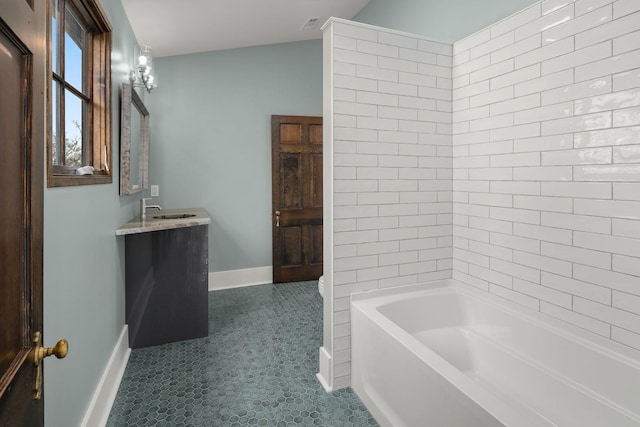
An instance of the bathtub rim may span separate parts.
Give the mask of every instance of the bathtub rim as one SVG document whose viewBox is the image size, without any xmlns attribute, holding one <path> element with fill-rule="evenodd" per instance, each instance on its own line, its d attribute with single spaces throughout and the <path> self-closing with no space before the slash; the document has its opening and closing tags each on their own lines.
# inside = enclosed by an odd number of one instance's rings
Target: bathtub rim
<svg viewBox="0 0 640 427">
<path fill-rule="evenodd" d="M 520 305 L 491 293 L 464 284 L 453 279 L 443 279 L 402 286 L 352 293 L 350 297 L 350 306 L 361 307 L 368 311 L 373 309 L 375 313 L 388 320 L 396 326 L 394 322 L 377 310 L 383 300 L 387 304 L 403 300 L 405 295 L 414 293 L 420 296 L 452 291 L 477 298 L 510 314 L 522 317 L 526 320 L 538 325 L 549 329 L 565 338 L 583 345 L 586 345 L 608 356 L 630 365 L 636 369 L 640 369 L 640 351 L 597 334 L 523 305 Z"/>
<path fill-rule="evenodd" d="M 421 343 L 407 331 L 377 310 L 381 300 L 389 303 L 404 300 L 406 295 L 416 292 L 416 288 L 420 289 L 421 285 L 428 288 L 417 292 L 430 291 L 454 291 L 456 287 L 453 280 L 447 279 L 415 285 L 410 285 L 392 289 L 384 289 L 374 296 L 379 290 L 362 292 L 372 297 L 368 298 L 352 294 L 351 311 L 351 317 L 355 315 L 354 310 L 361 312 L 363 316 L 367 317 L 393 339 L 398 341 L 437 374 L 446 379 L 449 384 L 474 402 L 485 411 L 505 426 L 516 425 L 522 421 L 522 412 L 518 411 L 498 397 L 487 392 L 470 378 L 428 347 Z M 355 383 L 354 389 L 363 402 L 371 402 L 374 409 L 367 405 L 371 412 L 382 416 L 381 420 L 388 425 L 393 425 L 392 421 L 384 411 L 379 410 L 380 403 L 376 401 L 374 397 L 365 392 L 366 396 L 361 396 Z M 554 426 L 534 413 L 530 412 L 526 414 L 530 419 L 530 426 Z M 356 359 L 353 355 L 354 344 L 352 347 L 352 362 Z"/>
<path fill-rule="evenodd" d="M 495 395 L 488 393 L 472 379 L 434 351 L 417 340 L 414 336 L 378 310 L 379 306 L 405 300 L 407 295 L 413 294 L 417 297 L 432 295 L 457 293 L 479 299 L 498 309 L 521 318 L 573 342 L 587 347 L 628 366 L 632 369 L 640 370 L 640 351 L 615 342 L 527 307 L 521 306 L 503 298 L 458 282 L 452 278 L 402 286 L 395 288 L 389 288 L 353 293 L 350 300 L 351 316 L 355 315 L 355 310 L 370 318 L 380 328 L 394 339 L 399 341 L 412 353 L 426 363 L 439 375 L 448 379 L 451 385 L 471 399 L 497 420 L 505 425 L 519 425 L 523 420 L 523 416 L 528 417 L 532 425 L 554 425 L 542 415 L 532 411 L 523 414 L 522 408 L 516 409 Z M 640 415 L 604 398 L 603 403 L 637 420 Z"/>
</svg>

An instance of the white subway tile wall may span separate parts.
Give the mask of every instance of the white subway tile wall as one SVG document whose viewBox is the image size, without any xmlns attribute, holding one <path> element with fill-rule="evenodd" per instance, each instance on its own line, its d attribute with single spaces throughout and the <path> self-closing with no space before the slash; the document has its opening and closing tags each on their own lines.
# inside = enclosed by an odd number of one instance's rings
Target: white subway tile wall
<svg viewBox="0 0 640 427">
<path fill-rule="evenodd" d="M 544 0 L 451 46 L 410 35 L 347 21 L 333 22 L 332 72 L 334 221 L 333 225 L 334 355 L 350 351 L 349 297 L 350 293 L 451 277 L 640 351 L 640 0 Z M 350 385 L 350 359 L 335 359 L 334 385 Z"/>
<path fill-rule="evenodd" d="M 333 347 L 335 352 L 348 352 L 350 345 L 349 295 L 353 292 L 404 285 L 452 276 L 452 152 L 451 148 L 452 100 L 451 66 L 452 46 L 399 33 L 346 22 L 333 22 L 334 45 L 332 50 L 333 90 L 333 177 L 334 181 L 333 266 L 334 326 Z M 334 361 L 334 384 L 348 384 L 350 380 L 350 357 Z M 496 46 L 510 41 L 501 39 Z"/>
<path fill-rule="evenodd" d="M 453 70 L 453 201 L 453 278 L 640 350 L 640 87 L 640 0 L 582 0 L 555 2 L 545 0 L 454 45 Z"/>
</svg>

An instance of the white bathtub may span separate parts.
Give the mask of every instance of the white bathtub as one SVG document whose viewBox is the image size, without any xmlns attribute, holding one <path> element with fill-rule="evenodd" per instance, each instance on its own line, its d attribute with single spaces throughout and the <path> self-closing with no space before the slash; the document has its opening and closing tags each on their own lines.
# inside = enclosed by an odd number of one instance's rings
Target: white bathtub
<svg viewBox="0 0 640 427">
<path fill-rule="evenodd" d="M 628 348 L 525 308 L 518 308 L 490 294 L 448 280 L 407 287 L 354 294 L 351 303 L 352 341 L 352 387 L 381 425 L 439 427 L 512 426 L 516 427 L 541 426 L 617 427 L 640 426 L 640 352 Z"/>
</svg>

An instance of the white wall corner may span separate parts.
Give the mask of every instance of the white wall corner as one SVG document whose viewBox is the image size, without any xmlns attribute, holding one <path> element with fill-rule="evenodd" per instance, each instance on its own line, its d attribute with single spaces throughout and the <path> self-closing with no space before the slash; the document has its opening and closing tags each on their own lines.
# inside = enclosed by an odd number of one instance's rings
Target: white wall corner
<svg viewBox="0 0 640 427">
<path fill-rule="evenodd" d="M 209 291 L 242 287 L 255 285 L 268 284 L 272 283 L 273 275 L 273 270 L 272 266 L 268 266 L 264 267 L 260 267 L 247 269 L 231 270 L 216 272 L 210 272 L 208 278 L 208 287 Z"/>
<path fill-rule="evenodd" d="M 332 383 L 332 375 L 331 371 L 332 361 L 331 355 L 326 351 L 325 347 L 319 347 L 319 372 L 315 375 L 326 392 L 333 392 Z"/>
<path fill-rule="evenodd" d="M 93 395 L 81 424 L 81 427 L 101 427 L 106 425 L 110 412 L 114 402 L 131 353 L 129 346 L 128 331 L 128 325 L 124 325 L 123 329 L 117 342 L 113 350 L 100 380 Z"/>
<path fill-rule="evenodd" d="M 320 350 L 318 379 L 327 392 L 333 391 L 333 366 L 332 353 L 334 337 L 333 264 L 333 248 L 334 242 L 333 238 L 334 204 L 334 145 L 334 104 L 334 21 L 330 19 L 323 29 L 323 201 L 323 267 L 324 285 L 323 308 L 323 346 Z"/>
</svg>

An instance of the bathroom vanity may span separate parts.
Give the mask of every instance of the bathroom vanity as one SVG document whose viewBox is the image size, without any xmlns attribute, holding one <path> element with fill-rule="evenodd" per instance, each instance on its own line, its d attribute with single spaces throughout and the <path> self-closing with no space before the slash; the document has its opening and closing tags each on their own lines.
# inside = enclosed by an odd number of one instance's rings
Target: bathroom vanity
<svg viewBox="0 0 640 427">
<path fill-rule="evenodd" d="M 125 237 L 126 303 L 126 320 L 128 327 L 130 348 L 139 348 L 208 336 L 208 229 L 211 219 L 205 209 L 181 209 L 177 210 L 148 210 L 144 221 L 138 216 L 116 230 L 116 235 Z"/>
</svg>

